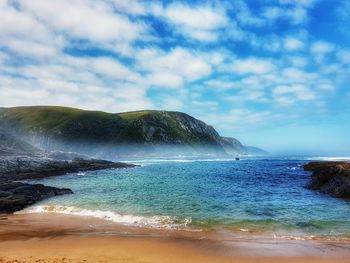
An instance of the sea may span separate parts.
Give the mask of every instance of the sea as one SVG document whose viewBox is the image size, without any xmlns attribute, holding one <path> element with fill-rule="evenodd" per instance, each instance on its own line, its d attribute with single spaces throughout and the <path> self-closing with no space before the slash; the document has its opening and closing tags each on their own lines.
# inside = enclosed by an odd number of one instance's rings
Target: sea
<svg viewBox="0 0 350 263">
<path fill-rule="evenodd" d="M 58 187 L 70 187 L 75 194 L 54 197 L 35 204 L 18 213 L 58 213 L 97 218 L 132 227 L 188 231 L 223 231 L 235 233 L 267 233 L 274 237 L 285 237 L 295 239 L 307 239 L 350 240 L 350 201 L 336 198 L 304 188 L 309 181 L 311 173 L 303 170 L 303 165 L 313 160 L 350 160 L 350 157 L 290 157 L 277 156 L 259 157 L 242 157 L 239 161 L 234 158 L 177 157 L 171 158 L 136 159 L 125 160 L 141 166 L 133 168 L 82 172 L 37 180 L 30 180 L 31 183 L 38 183 Z"/>
</svg>

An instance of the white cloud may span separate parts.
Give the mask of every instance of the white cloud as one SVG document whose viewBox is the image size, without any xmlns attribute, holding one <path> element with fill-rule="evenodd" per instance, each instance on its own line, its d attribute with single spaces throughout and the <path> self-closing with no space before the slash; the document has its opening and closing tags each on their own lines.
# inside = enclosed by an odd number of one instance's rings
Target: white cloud
<svg viewBox="0 0 350 263">
<path fill-rule="evenodd" d="M 282 6 L 266 6 L 262 14 L 264 18 L 266 18 L 269 22 L 273 22 L 279 19 L 283 20 L 291 24 L 295 25 L 299 25 L 304 24 L 308 22 L 309 18 L 308 12 L 314 5 L 317 2 L 313 0 L 300 0 L 296 1 L 292 0 L 283 0 L 279 1 Z"/>
<path fill-rule="evenodd" d="M 336 53 L 338 59 L 343 63 L 346 64 L 350 63 L 350 51 L 348 50 L 342 50 L 338 52 L 337 51 L 337 55 Z"/>
<path fill-rule="evenodd" d="M 144 15 L 149 13 L 149 10 L 148 10 L 150 7 L 144 4 L 137 0 L 131 0 L 133 1 L 127 0 L 108 0 L 106 1 L 112 3 L 113 7 L 118 11 L 122 13 L 126 13 L 134 15 Z"/>
<path fill-rule="evenodd" d="M 30 0 L 23 0 L 21 3 L 24 9 L 36 16 L 42 23 L 54 29 L 55 31 L 63 33 L 73 38 L 80 39 L 87 39 L 94 42 L 117 41 L 124 41 L 129 42 L 138 38 L 144 29 L 142 24 L 138 24 L 129 20 L 128 17 L 114 12 L 111 6 L 101 2 L 86 0 L 68 0 L 52 1 Z"/>
<path fill-rule="evenodd" d="M 323 91 L 334 91 L 335 88 L 334 87 L 332 84 L 333 83 L 327 82 L 323 82 L 325 83 L 320 83 L 317 87 L 318 90 Z"/>
<path fill-rule="evenodd" d="M 327 56 L 328 55 L 335 50 L 335 48 L 334 44 L 324 41 L 315 41 L 310 47 L 310 52 L 313 54 L 316 61 L 316 62 L 321 63 L 322 63 Z"/>
<path fill-rule="evenodd" d="M 333 44 L 323 41 L 316 41 L 311 45 L 310 50 L 312 53 L 319 54 L 325 54 L 331 52 L 335 49 L 335 46 Z"/>
<path fill-rule="evenodd" d="M 237 21 L 241 24 L 245 26 L 250 26 L 259 27 L 263 26 L 266 22 L 264 19 L 252 13 L 245 1 L 235 1 L 234 6 L 235 4 L 235 13 Z"/>
<path fill-rule="evenodd" d="M 305 45 L 304 44 L 301 40 L 295 38 L 289 37 L 284 40 L 284 45 L 285 49 L 290 50 L 288 51 L 293 51 L 303 49 Z"/>
<path fill-rule="evenodd" d="M 284 13 L 282 8 L 275 6 L 270 6 L 272 7 L 267 7 L 263 12 L 263 16 L 268 19 L 271 20 L 275 20 L 283 16 L 283 12 Z"/>
<path fill-rule="evenodd" d="M 177 4 L 172 4 L 166 7 L 163 15 L 168 18 L 172 22 L 178 25 L 198 29 L 207 30 L 211 30 L 219 28 L 227 24 L 227 19 L 224 13 L 220 10 L 216 10 L 209 6 L 205 6 L 191 7 L 183 4 L 175 3 Z"/>
<path fill-rule="evenodd" d="M 149 108 L 154 108 L 153 104 L 145 96 L 144 92 L 138 88 L 134 88 L 130 86 L 123 86 L 113 89 L 106 88 L 102 86 L 95 86 L 66 81 L 48 80 L 22 79 L 18 78 L 0 77 L 1 86 L 0 87 L 0 92 L 2 95 L 0 98 L 0 105 L 5 106 L 32 105 L 58 105 L 90 109 L 102 110 L 116 112 Z"/>
<path fill-rule="evenodd" d="M 143 70 L 157 74 L 158 71 L 164 74 L 164 71 L 171 72 L 172 74 L 176 74 L 183 78 L 188 82 L 195 81 L 211 74 L 212 68 L 210 64 L 204 59 L 199 55 L 195 54 L 188 50 L 183 48 L 178 47 L 167 53 L 157 49 L 149 49 L 141 50 L 138 54 L 136 58 L 138 62 L 139 67 Z"/>
<path fill-rule="evenodd" d="M 295 7 L 289 11 L 289 17 L 291 18 L 291 22 L 294 24 L 302 24 L 306 22 L 307 22 L 308 18 L 308 14 L 306 8 L 305 8 L 302 6 L 297 6 Z"/>
<path fill-rule="evenodd" d="M 290 58 L 290 60 L 291 64 L 295 67 L 304 67 L 308 64 L 308 60 L 304 57 L 303 57 L 294 56 Z"/>
<path fill-rule="evenodd" d="M 315 92 L 305 85 L 295 84 L 296 85 L 284 86 L 279 86 L 275 88 L 274 87 L 273 94 L 275 99 L 279 104 L 287 106 L 291 105 L 297 102 L 298 101 L 307 101 L 316 99 L 316 95 Z"/>
<path fill-rule="evenodd" d="M 90 59 L 88 60 L 89 64 L 87 66 L 93 65 L 92 66 L 93 72 L 106 76 L 112 79 L 124 80 L 133 82 L 137 82 L 140 81 L 141 76 L 139 76 L 139 74 L 133 72 L 127 67 L 121 64 L 121 63 L 114 59 L 115 60 L 108 58 L 98 58 L 94 59 Z"/>
<path fill-rule="evenodd" d="M 151 86 L 157 86 L 163 88 L 174 88 L 181 87 L 184 81 L 182 77 L 169 71 L 158 71 L 160 72 L 155 72 L 150 74 L 147 79 L 147 84 Z"/>
<path fill-rule="evenodd" d="M 26 38 L 40 40 L 45 40 L 50 37 L 54 36 L 49 32 L 45 26 L 40 23 L 31 15 L 27 13 L 17 10 L 13 6 L 9 5 L 9 1 L 2 0 L 0 7 L 0 15 L 1 19 L 0 28 L 1 35 L 24 37 Z"/>
<path fill-rule="evenodd" d="M 250 58 L 242 60 L 239 59 L 233 62 L 232 68 L 233 72 L 235 72 L 239 74 L 263 74 L 272 71 L 274 67 L 273 67 L 272 63 L 268 60 L 259 59 L 255 58 Z"/>
<path fill-rule="evenodd" d="M 175 3 L 171 4 L 164 8 L 155 8 L 155 14 L 160 16 L 164 18 L 175 26 L 175 30 L 190 38 L 202 41 L 207 41 L 209 42 L 217 40 L 218 34 L 216 30 L 225 27 L 228 23 L 229 20 L 226 15 L 224 9 L 215 8 L 211 6 L 189 6 L 182 3 Z"/>
<path fill-rule="evenodd" d="M 176 111 L 180 111 L 183 109 L 184 103 L 184 99 L 176 96 L 172 96 L 166 95 L 165 96 L 161 96 L 160 98 L 161 104 L 160 102 L 159 108 L 162 109 Z"/>
<path fill-rule="evenodd" d="M 40 42 L 20 39 L 16 38 L 5 38 L 1 39 L 1 44 L 5 45 L 8 49 L 17 54 L 23 56 L 37 58 L 35 59 L 46 57 L 51 57 L 56 55 L 60 53 L 60 49 L 56 47 L 48 45 L 45 44 Z"/>
<path fill-rule="evenodd" d="M 212 113 L 206 111 L 204 115 L 199 115 L 200 119 L 204 120 L 207 123 L 214 126 L 218 130 L 226 132 L 224 133 L 232 134 L 233 132 L 244 131 L 263 125 L 272 121 L 276 120 L 277 116 L 272 112 L 268 110 L 262 111 L 258 111 L 247 108 L 234 108 L 222 114 Z"/>
<path fill-rule="evenodd" d="M 17 9 L 10 5 L 8 1 L 2 1 L 0 7 L 0 15 L 1 19 L 0 28 L 0 45 L 1 45 L 16 54 L 29 57 L 36 59 L 43 57 L 52 56 L 60 52 L 61 49 L 64 44 L 64 41 L 62 37 L 53 33 L 44 25 L 35 19 L 35 17 L 30 14 Z"/>
</svg>

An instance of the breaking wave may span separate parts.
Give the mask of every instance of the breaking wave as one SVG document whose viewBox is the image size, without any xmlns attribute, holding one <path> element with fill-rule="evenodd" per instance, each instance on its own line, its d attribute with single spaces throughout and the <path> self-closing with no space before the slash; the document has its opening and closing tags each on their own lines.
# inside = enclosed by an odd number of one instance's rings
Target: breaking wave
<svg viewBox="0 0 350 263">
<path fill-rule="evenodd" d="M 111 221 L 122 225 L 144 227 L 151 228 L 174 229 L 184 229 L 188 228 L 188 225 L 192 222 L 192 218 L 179 219 L 175 217 L 165 216 L 151 216 L 123 215 L 117 213 L 112 211 L 94 210 L 79 208 L 71 206 L 51 205 L 40 205 L 38 206 L 32 206 L 18 212 L 18 214 L 33 213 L 54 213 L 63 214 L 96 218 Z"/>
</svg>

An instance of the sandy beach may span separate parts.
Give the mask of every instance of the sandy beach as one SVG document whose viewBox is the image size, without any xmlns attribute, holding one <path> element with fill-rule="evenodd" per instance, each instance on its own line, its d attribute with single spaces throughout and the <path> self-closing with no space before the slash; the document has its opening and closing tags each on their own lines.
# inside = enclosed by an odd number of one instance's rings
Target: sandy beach
<svg viewBox="0 0 350 263">
<path fill-rule="evenodd" d="M 269 241 L 262 239 L 250 240 L 239 238 L 235 240 L 226 240 L 224 235 L 216 233 L 149 229 L 121 226 L 111 222 L 85 217 L 51 214 L 18 214 L 14 215 L 2 215 L 0 222 L 0 262 L 127 262 L 167 262 L 171 263 L 184 262 L 262 262 L 296 262 L 300 263 L 317 262 L 327 262 L 331 263 L 350 262 L 350 244 L 345 242 L 338 242 L 283 240 Z"/>
</svg>

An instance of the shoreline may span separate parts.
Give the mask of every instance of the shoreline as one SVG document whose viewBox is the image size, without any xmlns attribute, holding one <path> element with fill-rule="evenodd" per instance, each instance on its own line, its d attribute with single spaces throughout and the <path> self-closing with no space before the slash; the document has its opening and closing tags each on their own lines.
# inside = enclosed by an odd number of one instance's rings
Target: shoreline
<svg viewBox="0 0 350 263">
<path fill-rule="evenodd" d="M 206 238 L 218 240 L 223 236 L 228 240 L 251 241 L 256 239 L 265 240 L 269 242 L 294 240 L 328 242 L 350 243 L 350 233 L 345 233 L 336 235 L 305 232 L 301 229 L 286 229 L 270 227 L 264 228 L 258 227 L 253 224 L 249 226 L 240 224 L 223 226 L 218 225 L 207 226 L 191 224 L 192 220 L 187 218 L 182 220 L 169 216 L 147 216 L 127 214 L 121 214 L 108 210 L 92 210 L 80 208 L 72 206 L 52 205 L 40 205 L 27 208 L 15 213 L 17 215 L 39 216 L 48 217 L 49 220 L 56 216 L 63 216 L 76 218 L 78 220 L 82 220 L 86 219 L 95 220 L 99 226 L 108 226 L 112 228 L 112 231 L 116 229 L 125 228 L 132 232 L 148 233 L 152 232 L 155 233 L 159 232 L 162 237 L 163 232 L 176 233 L 186 233 L 197 238 L 201 238 L 200 233 L 205 234 Z M 217 237 L 219 232 L 221 237 Z"/>
<path fill-rule="evenodd" d="M 261 238 L 249 239 L 230 239 L 223 233 L 214 233 L 210 231 L 193 232 L 162 229 L 151 229 L 125 226 L 95 218 L 57 214 L 16 214 L 12 215 L 1 215 L 0 220 L 0 262 L 34 262 L 39 259 L 43 262 L 191 262 L 297 262 L 350 262 L 350 242 L 328 242 L 316 240 L 268 240 Z M 67 261 L 63 261 L 63 258 L 70 259 Z M 166 256 L 172 253 L 172 257 Z"/>
</svg>

